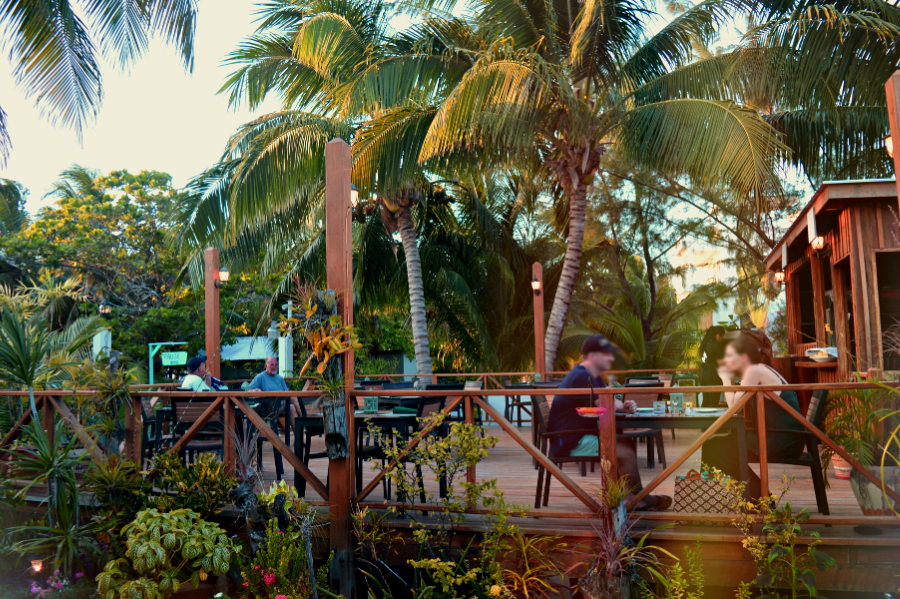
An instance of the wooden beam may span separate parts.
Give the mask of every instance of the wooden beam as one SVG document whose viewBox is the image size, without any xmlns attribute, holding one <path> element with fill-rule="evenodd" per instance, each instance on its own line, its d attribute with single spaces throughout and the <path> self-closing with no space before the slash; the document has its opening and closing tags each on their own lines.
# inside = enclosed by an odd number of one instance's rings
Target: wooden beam
<svg viewBox="0 0 900 599">
<path fill-rule="evenodd" d="M 756 398 L 757 415 L 756 414 L 759 455 L 761 490 L 761 496 L 766 497 L 769 493 L 768 463 L 766 433 L 766 425 L 764 395 L 757 391 Z"/>
<path fill-rule="evenodd" d="M 84 428 L 75 416 L 64 402 L 52 397 L 47 397 L 50 403 L 60 415 L 74 433 L 79 440 L 90 452 L 93 461 L 99 465 L 103 463 L 104 459 L 104 455 L 96 441 Z M 140 466 L 140 459 L 134 462 Z M 138 452 L 141 448 L 138 444 Z"/>
<path fill-rule="evenodd" d="M 208 371 L 216 378 L 221 378 L 220 373 L 220 308 L 218 283 L 220 266 L 218 248 L 207 248 L 204 252 L 205 317 L 205 344 L 207 360 L 206 365 Z"/>
<path fill-rule="evenodd" d="M 543 280 L 542 267 L 541 263 L 535 262 L 532 268 L 533 280 L 538 281 L 538 289 L 533 291 L 534 328 L 535 342 L 535 371 L 541 375 L 542 380 L 546 380 L 545 347 L 544 300 L 545 298 Z"/>
<path fill-rule="evenodd" d="M 593 512 L 597 514 L 601 509 L 601 505 L 588 493 L 572 480 L 525 437 L 491 405 L 477 396 L 475 400 L 498 424 L 508 434 L 550 473 L 558 479 L 564 486 Z"/>
<path fill-rule="evenodd" d="M 894 73 L 885 84 L 886 97 L 891 135 L 894 149 L 894 165 L 898 198 L 898 203 L 900 203 L 900 107 L 897 106 L 900 101 L 900 71 L 895 71 Z"/>
<path fill-rule="evenodd" d="M 827 446 L 849 463 L 867 479 L 872 483 L 879 487 L 895 502 L 900 504 L 900 495 L 892 488 L 883 484 L 884 483 L 841 447 L 796 411 L 779 396 L 769 391 L 764 391 L 765 395 L 774 401 L 790 415 L 814 435 L 818 438 L 821 443 Z"/>
<path fill-rule="evenodd" d="M 169 450 L 170 453 L 179 453 L 205 426 L 213 416 L 221 407 L 225 399 L 220 396 L 215 399 L 209 406 L 176 443 Z"/>
<path fill-rule="evenodd" d="M 329 501 L 329 492 L 319 478 L 307 468 L 303 462 L 284 442 L 254 410 L 241 397 L 231 397 L 230 399 L 260 432 L 287 461 L 295 470 L 299 471 L 307 482 L 325 501 Z"/>
<path fill-rule="evenodd" d="M 325 190 L 326 264 L 327 286 L 339 295 L 338 314 L 342 316 L 344 325 L 353 325 L 353 312 L 351 208 L 351 173 L 352 161 L 351 148 L 344 140 L 334 139 L 325 145 Z M 329 476 L 333 500 L 330 504 L 330 532 L 331 548 L 335 553 L 331 566 L 332 589 L 349 599 L 355 596 L 351 503 L 353 497 L 355 468 L 355 400 L 352 395 L 354 377 L 353 354 L 352 350 L 341 355 L 345 385 L 347 434 L 348 458 L 329 460 Z"/>
<path fill-rule="evenodd" d="M 670 476 L 686 461 L 733 416 L 746 405 L 753 396 L 753 392 L 747 391 L 736 401 L 697 439 L 691 445 L 684 453 L 671 463 L 655 478 L 636 495 L 628 504 L 627 509 L 631 511 L 664 480 Z"/>
</svg>

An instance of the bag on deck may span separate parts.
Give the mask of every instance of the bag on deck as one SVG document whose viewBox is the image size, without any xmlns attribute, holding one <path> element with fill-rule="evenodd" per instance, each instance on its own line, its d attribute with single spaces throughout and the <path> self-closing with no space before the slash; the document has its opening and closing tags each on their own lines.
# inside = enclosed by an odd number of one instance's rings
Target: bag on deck
<svg viewBox="0 0 900 599">
<path fill-rule="evenodd" d="M 737 499 L 730 496 L 725 486 L 718 480 L 709 476 L 706 472 L 702 473 L 692 469 L 684 476 L 677 476 L 675 482 L 674 512 L 701 514 L 736 514 L 735 510 L 731 507 L 737 503 Z M 701 522 L 707 525 L 724 525 L 728 522 Z M 685 521 L 690 524 L 699 524 L 700 522 Z"/>
</svg>

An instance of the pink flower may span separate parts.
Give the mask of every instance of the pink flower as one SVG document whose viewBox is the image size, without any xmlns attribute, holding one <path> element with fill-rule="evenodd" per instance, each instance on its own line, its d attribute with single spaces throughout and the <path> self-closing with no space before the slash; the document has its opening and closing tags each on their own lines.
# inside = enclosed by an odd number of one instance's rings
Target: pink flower
<svg viewBox="0 0 900 599">
<path fill-rule="evenodd" d="M 273 572 L 274 573 L 269 573 L 264 575 L 263 577 L 264 583 L 268 586 L 269 586 L 275 583 L 276 577 L 275 573 Z"/>
<path fill-rule="evenodd" d="M 287 595 L 279 594 L 277 595 L 276 595 L 275 599 L 288 599 Z"/>
<path fill-rule="evenodd" d="M 64 585 L 63 584 L 62 582 L 59 582 L 55 585 L 57 589 L 62 589 Z"/>
<path fill-rule="evenodd" d="M 282 535 L 286 534 L 282 531 L 280 530 L 276 532 L 279 532 L 277 533 Z M 276 599 L 278 599 L 278 596 L 276 596 Z"/>
<path fill-rule="evenodd" d="M 242 586 L 246 588 L 247 587 L 249 587 L 249 582 L 244 582 L 243 581 Z"/>
<path fill-rule="evenodd" d="M 81 572 L 79 572 L 75 574 L 75 579 L 79 579 L 83 577 L 85 575 Z"/>
</svg>

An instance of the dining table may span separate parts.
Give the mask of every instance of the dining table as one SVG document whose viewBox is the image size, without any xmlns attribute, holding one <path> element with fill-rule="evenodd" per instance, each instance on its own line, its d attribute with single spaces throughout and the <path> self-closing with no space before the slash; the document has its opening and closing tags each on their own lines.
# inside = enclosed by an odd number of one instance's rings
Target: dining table
<svg viewBox="0 0 900 599">
<path fill-rule="evenodd" d="M 386 431 L 391 431 L 395 435 L 408 437 L 417 426 L 417 415 L 413 413 L 394 413 L 392 409 L 383 409 L 376 412 L 367 412 L 363 410 L 354 410 L 355 429 L 353 435 L 356 445 L 357 491 L 361 490 L 361 478 L 360 473 L 362 459 L 373 452 L 367 450 L 366 434 L 371 423 Z M 309 414 L 294 419 L 294 453 L 308 466 L 309 460 L 326 457 L 326 451 L 311 453 L 312 437 L 324 434 L 324 417 L 320 414 Z M 302 497 L 305 493 L 306 481 L 296 469 L 294 473 L 296 487 Z"/>
</svg>

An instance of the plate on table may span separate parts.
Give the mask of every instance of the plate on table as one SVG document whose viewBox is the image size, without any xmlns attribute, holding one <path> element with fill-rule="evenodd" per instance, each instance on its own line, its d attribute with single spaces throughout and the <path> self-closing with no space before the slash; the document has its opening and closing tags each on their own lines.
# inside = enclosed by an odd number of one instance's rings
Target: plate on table
<svg viewBox="0 0 900 599">
<path fill-rule="evenodd" d="M 606 408 L 598 407 L 577 407 L 576 410 L 578 414 L 583 415 L 601 415 L 606 412 Z"/>
<path fill-rule="evenodd" d="M 655 409 L 656 408 L 650 407 L 640 407 L 636 408 L 635 413 L 653 413 Z"/>
<path fill-rule="evenodd" d="M 722 408 L 708 407 L 702 407 L 700 408 L 696 408 L 695 411 L 699 413 L 714 413 L 718 412 L 722 410 Z"/>
</svg>

